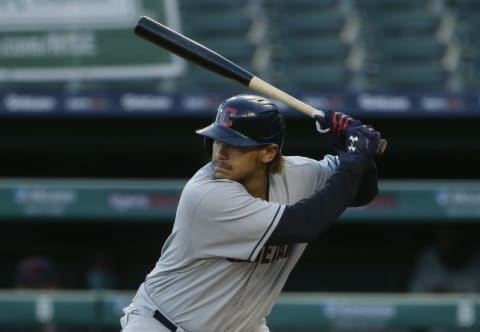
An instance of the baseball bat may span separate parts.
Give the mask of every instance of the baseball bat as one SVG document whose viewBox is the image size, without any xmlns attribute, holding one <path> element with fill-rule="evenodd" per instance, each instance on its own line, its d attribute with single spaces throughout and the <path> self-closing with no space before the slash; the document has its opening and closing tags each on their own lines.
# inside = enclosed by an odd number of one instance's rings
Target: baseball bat
<svg viewBox="0 0 480 332">
<path fill-rule="evenodd" d="M 278 100 L 291 107 L 313 118 L 317 115 L 324 117 L 326 113 L 307 104 L 261 79 L 218 53 L 174 30 L 146 16 L 142 16 L 138 21 L 134 30 L 135 34 L 183 58 L 220 75 L 233 80 L 253 90 Z M 385 151 L 387 143 L 386 139 L 381 139 L 376 153 L 380 155 Z"/>
</svg>

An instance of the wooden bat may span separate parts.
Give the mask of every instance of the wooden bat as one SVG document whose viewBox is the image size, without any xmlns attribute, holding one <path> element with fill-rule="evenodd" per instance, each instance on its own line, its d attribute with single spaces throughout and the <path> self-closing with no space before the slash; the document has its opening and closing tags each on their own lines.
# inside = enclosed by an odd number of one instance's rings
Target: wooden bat
<svg viewBox="0 0 480 332">
<path fill-rule="evenodd" d="M 233 80 L 253 90 L 278 100 L 291 107 L 313 118 L 318 115 L 324 117 L 326 113 L 309 105 L 268 83 L 214 51 L 201 44 L 146 16 L 142 16 L 137 23 L 135 30 L 135 34 L 183 58 L 218 74 Z M 381 155 L 385 151 L 387 144 L 386 139 L 381 139 L 376 154 Z"/>
</svg>

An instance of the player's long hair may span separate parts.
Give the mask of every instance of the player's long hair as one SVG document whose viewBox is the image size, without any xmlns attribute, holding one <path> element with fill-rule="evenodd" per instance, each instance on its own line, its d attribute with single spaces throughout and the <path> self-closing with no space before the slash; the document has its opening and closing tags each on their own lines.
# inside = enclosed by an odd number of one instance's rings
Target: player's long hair
<svg viewBox="0 0 480 332">
<path fill-rule="evenodd" d="M 279 175 L 283 174 L 284 169 L 285 161 L 281 152 L 279 151 L 271 162 L 270 162 L 268 171 L 269 171 L 270 174 L 279 174 Z"/>
</svg>

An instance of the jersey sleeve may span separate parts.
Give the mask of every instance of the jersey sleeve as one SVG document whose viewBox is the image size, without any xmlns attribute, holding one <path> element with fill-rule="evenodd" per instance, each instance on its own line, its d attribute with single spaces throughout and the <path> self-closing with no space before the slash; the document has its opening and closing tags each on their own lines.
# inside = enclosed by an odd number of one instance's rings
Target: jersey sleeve
<svg viewBox="0 0 480 332">
<path fill-rule="evenodd" d="M 337 157 L 332 155 L 327 155 L 319 161 L 310 158 L 297 156 L 291 157 L 287 157 L 289 161 L 289 168 L 287 171 L 287 180 L 289 183 L 289 190 L 294 189 L 298 191 L 300 196 L 298 199 L 300 199 L 308 197 L 318 190 L 322 188 L 330 177 L 337 169 L 340 163 Z"/>
<path fill-rule="evenodd" d="M 328 179 L 337 169 L 339 165 L 339 161 L 337 156 L 330 155 L 326 155 L 323 159 L 316 163 L 317 167 L 318 167 L 317 174 L 318 174 L 317 181 L 317 189 L 323 187 L 325 183 Z"/>
<path fill-rule="evenodd" d="M 202 196 L 192 211 L 192 222 L 191 243 L 194 254 L 204 258 L 214 256 L 244 260 L 255 260 L 258 254 L 272 233 L 281 217 L 284 209 L 283 205 L 254 198 L 246 191 L 242 185 L 236 182 L 227 180 L 216 180 L 197 193 Z"/>
</svg>

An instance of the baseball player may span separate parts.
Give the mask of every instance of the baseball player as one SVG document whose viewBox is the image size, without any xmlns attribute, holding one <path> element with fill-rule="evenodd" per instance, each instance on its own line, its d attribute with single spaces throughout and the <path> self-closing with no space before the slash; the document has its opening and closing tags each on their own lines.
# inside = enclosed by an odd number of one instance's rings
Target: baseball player
<svg viewBox="0 0 480 332">
<path fill-rule="evenodd" d="M 251 95 L 238 95 L 225 100 L 219 105 L 214 123 L 196 132 L 205 137 L 206 146 L 211 152 L 212 160 L 198 171 L 186 184 L 181 195 L 172 232 L 164 244 L 160 258 L 139 288 L 130 305 L 125 308 L 121 323 L 124 332 L 146 331 L 151 332 L 183 331 L 194 332 L 269 332 L 266 319 L 292 270 L 310 241 L 315 240 L 321 232 L 333 223 L 348 206 L 362 205 L 371 201 L 377 193 L 377 175 L 374 157 L 380 136 L 379 132 L 342 113 L 327 111 L 325 117 L 317 119 L 321 127 L 332 129 L 341 147 L 337 156 L 329 155 L 318 161 L 298 156 L 283 156 L 281 152 L 284 134 L 284 122 L 278 108 L 270 101 L 262 97 Z"/>
</svg>

